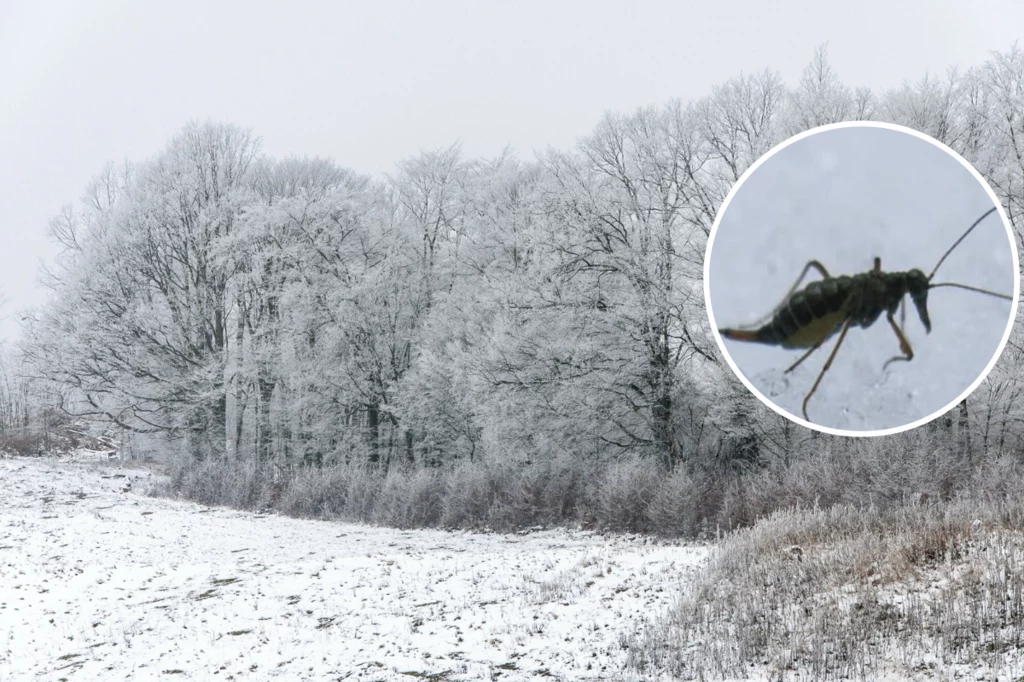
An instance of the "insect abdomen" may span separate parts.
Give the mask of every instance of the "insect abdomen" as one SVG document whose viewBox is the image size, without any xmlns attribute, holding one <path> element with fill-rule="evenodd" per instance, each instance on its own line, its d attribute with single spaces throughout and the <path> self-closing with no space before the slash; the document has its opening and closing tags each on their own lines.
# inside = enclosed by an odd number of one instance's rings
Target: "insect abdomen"
<svg viewBox="0 0 1024 682">
<path fill-rule="evenodd" d="M 720 330 L 726 338 L 783 346 L 787 348 L 808 348 L 820 343 L 837 331 L 849 314 L 847 305 L 853 278 L 842 276 L 813 282 L 802 290 L 792 295 L 777 311 L 770 322 L 759 329 L 750 331 L 732 330 Z"/>
</svg>

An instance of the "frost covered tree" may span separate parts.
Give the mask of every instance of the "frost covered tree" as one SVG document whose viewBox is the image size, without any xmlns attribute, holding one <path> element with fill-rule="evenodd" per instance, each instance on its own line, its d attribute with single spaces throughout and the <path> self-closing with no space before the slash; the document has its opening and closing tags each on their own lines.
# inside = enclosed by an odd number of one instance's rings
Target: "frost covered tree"
<svg viewBox="0 0 1024 682">
<path fill-rule="evenodd" d="M 817 48 L 811 63 L 805 68 L 798 86 L 791 94 L 789 107 L 787 132 L 791 135 L 819 126 L 857 119 L 867 111 L 864 102 L 865 93 L 859 93 L 856 97 L 849 87 L 843 84 L 829 63 L 827 55 L 827 47 L 823 45 Z"/>
<path fill-rule="evenodd" d="M 489 160 L 465 159 L 457 144 L 404 160 L 392 176 L 374 181 L 326 159 L 264 159 L 252 134 L 229 125 L 190 124 L 150 162 L 110 166 L 97 176 L 77 210 L 65 209 L 50 225 L 63 253 L 47 275 L 52 298 L 27 319 L 19 366 L 68 412 L 139 430 L 186 438 L 193 457 L 212 455 L 285 465 L 442 466 L 456 462 L 521 464 L 563 456 L 589 465 L 639 455 L 663 467 L 738 471 L 772 462 L 790 466 L 792 453 L 834 441 L 805 433 L 760 405 L 721 362 L 704 311 L 702 265 L 713 221 L 730 188 L 759 157 L 788 136 L 822 124 L 867 119 L 894 121 L 935 136 L 966 157 L 993 185 L 1021 239 L 1024 201 L 1022 53 L 1015 49 L 967 71 L 916 80 L 883 94 L 844 85 L 821 47 L 793 88 L 771 70 L 731 79 L 696 101 L 608 114 L 577 146 L 526 164 L 509 151 Z M 1008 352 L 984 387 L 949 418 L 956 427 L 937 435 L 968 451 L 1009 453 L 1021 445 L 1020 353 Z"/>
<path fill-rule="evenodd" d="M 692 254 L 702 250 L 706 233 L 699 227 L 702 216 L 689 203 L 705 189 L 695 182 L 704 151 L 694 142 L 690 119 L 677 105 L 662 109 L 646 109 L 629 116 L 608 115 L 573 154 L 548 154 L 536 228 L 541 231 L 535 247 L 548 254 L 526 296 L 504 316 L 490 350 L 489 377 L 496 390 L 515 396 L 518 412 L 535 425 L 530 437 L 574 449 L 589 449 L 596 453 L 635 450 L 654 452 L 668 465 L 682 457 L 675 415 L 680 367 L 695 357 L 713 361 L 714 355 L 701 328 L 697 291 L 700 273 Z"/>
<path fill-rule="evenodd" d="M 234 331 L 238 352 L 231 357 L 235 390 L 235 441 L 240 448 L 244 437 L 262 461 L 276 455 L 288 461 L 292 455 L 321 459 L 333 436 L 322 429 L 322 420 L 344 419 L 344 408 L 327 407 L 315 398 L 327 389 L 319 383 L 327 377 L 321 370 L 323 344 L 337 314 L 335 292 L 344 292 L 358 279 L 365 245 L 367 180 L 322 159 L 288 159 L 282 162 L 261 161 L 254 184 L 260 198 L 244 210 L 237 235 L 231 246 L 234 297 L 236 304 Z"/>
<path fill-rule="evenodd" d="M 64 406 L 72 413 L 104 417 L 125 428 L 173 433 L 187 437 L 194 456 L 222 452 L 226 442 L 227 385 L 225 372 L 228 350 L 229 274 L 218 255 L 222 242 L 234 231 L 238 215 L 248 196 L 247 175 L 259 145 L 248 132 L 230 126 L 189 124 L 155 160 L 136 166 L 110 167 L 91 183 L 79 214 L 67 209 L 50 226 L 63 251 L 49 280 L 55 296 L 26 329 L 25 353 L 38 375 L 55 384 L 75 388 L 77 403 Z"/>
</svg>

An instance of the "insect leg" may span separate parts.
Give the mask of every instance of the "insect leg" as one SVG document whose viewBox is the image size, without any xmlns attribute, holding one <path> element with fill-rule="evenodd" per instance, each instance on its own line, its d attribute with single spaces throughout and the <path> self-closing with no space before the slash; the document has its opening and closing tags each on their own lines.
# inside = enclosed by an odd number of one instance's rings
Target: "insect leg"
<svg viewBox="0 0 1024 682">
<path fill-rule="evenodd" d="M 785 298 L 787 299 L 795 292 L 806 275 L 811 268 L 816 269 L 823 278 L 829 278 L 830 276 L 825 267 L 818 260 L 811 260 L 806 264 L 799 277 L 787 294 Z"/>
<path fill-rule="evenodd" d="M 818 260 L 810 260 L 804 267 L 799 276 L 778 305 L 766 316 L 751 324 L 750 327 L 758 327 L 770 320 L 798 289 L 804 279 L 812 268 L 816 270 L 824 278 L 829 278 L 830 276 L 826 268 Z"/>
<path fill-rule="evenodd" d="M 840 335 L 833 349 L 821 371 L 811 389 L 805 397 L 802 406 L 803 415 L 805 420 L 810 421 L 807 411 L 807 405 L 810 399 L 817 389 L 823 377 L 830 367 L 852 323 L 852 318 L 848 318 L 843 325 Z"/>
<path fill-rule="evenodd" d="M 790 373 L 823 344 L 824 340 L 814 345 L 801 356 L 796 362 L 786 369 L 784 373 Z"/>
<path fill-rule="evenodd" d="M 898 326 L 894 328 L 899 338 L 900 338 L 901 350 L 903 350 L 903 348 L 905 337 L 902 333 L 905 328 L 906 320 L 906 297 L 900 299 L 900 320 Z M 897 356 L 887 361 L 883 366 L 883 370 L 895 359 L 905 359 L 901 356 Z M 890 325 L 894 324 L 890 318 Z M 905 358 L 908 360 L 911 358 Z"/>
<path fill-rule="evenodd" d="M 883 366 L 883 370 L 891 363 L 895 361 L 909 361 L 913 359 L 914 355 L 911 347 L 900 327 L 896 323 L 891 312 L 886 316 L 890 324 L 897 336 L 900 344 L 900 350 L 905 354 L 901 356 L 895 356 L 889 359 Z"/>
</svg>

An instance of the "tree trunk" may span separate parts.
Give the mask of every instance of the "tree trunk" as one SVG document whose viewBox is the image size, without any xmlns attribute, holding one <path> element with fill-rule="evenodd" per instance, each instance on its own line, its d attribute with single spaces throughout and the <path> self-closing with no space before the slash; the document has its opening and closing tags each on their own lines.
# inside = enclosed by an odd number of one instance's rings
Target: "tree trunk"
<svg viewBox="0 0 1024 682">
<path fill-rule="evenodd" d="M 652 376 L 650 384 L 655 396 L 651 409 L 653 436 L 664 464 L 669 469 L 675 466 L 680 458 L 673 420 L 673 379 L 669 360 L 670 350 L 666 338 L 658 338 L 658 345 L 651 363 Z"/>
<path fill-rule="evenodd" d="M 972 460 L 970 427 L 967 401 L 966 397 L 960 404 L 958 424 L 959 438 L 966 455 L 969 464 Z"/>
<path fill-rule="evenodd" d="M 271 407 L 272 398 L 276 383 L 261 377 L 258 381 L 259 395 L 259 406 L 257 422 L 257 456 L 260 462 L 269 461 L 272 454 Z"/>
<path fill-rule="evenodd" d="M 380 462 L 379 450 L 380 426 L 379 419 L 379 405 L 370 403 L 367 407 L 367 439 L 370 452 L 369 461 L 375 464 Z"/>
</svg>

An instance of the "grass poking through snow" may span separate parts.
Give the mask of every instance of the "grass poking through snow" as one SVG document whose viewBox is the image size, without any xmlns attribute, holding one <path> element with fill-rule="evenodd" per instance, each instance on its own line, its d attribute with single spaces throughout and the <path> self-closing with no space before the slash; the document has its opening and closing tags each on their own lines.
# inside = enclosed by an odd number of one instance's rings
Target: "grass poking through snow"
<svg viewBox="0 0 1024 682">
<path fill-rule="evenodd" d="M 912 505 L 884 510 L 849 507 L 781 512 L 727 539 L 673 613 L 630 642 L 630 664 L 635 670 L 667 672 L 686 678 L 796 678 L 822 680 L 928 677 L 938 671 L 979 670 L 1021 675 L 1023 658 L 1020 653 L 1024 638 L 1024 501 L 978 505 L 963 501 L 937 505 Z"/>
</svg>

